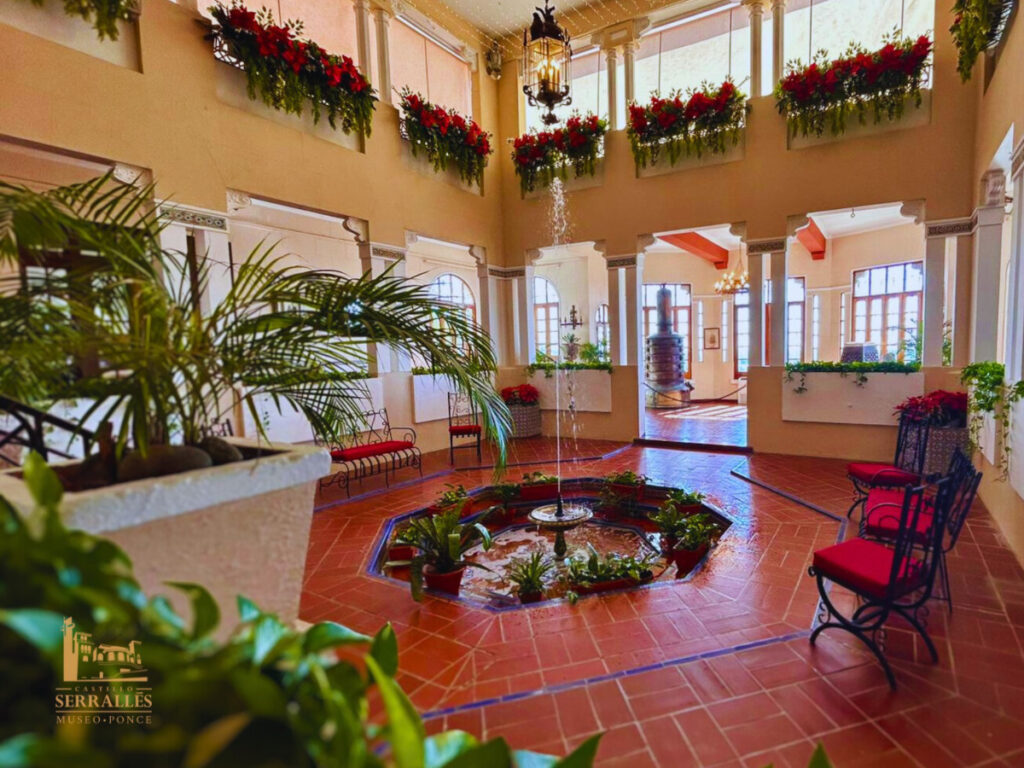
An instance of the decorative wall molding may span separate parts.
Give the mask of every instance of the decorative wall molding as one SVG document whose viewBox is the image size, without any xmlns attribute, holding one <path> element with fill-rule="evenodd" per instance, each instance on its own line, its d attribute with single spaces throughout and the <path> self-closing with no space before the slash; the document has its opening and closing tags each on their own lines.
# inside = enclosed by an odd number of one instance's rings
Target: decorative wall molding
<svg viewBox="0 0 1024 768">
<path fill-rule="evenodd" d="M 637 265 L 637 258 L 634 254 L 633 256 L 616 257 L 607 259 L 606 264 L 607 268 L 610 269 L 636 267 Z"/>
<path fill-rule="evenodd" d="M 981 181 L 981 205 L 986 206 L 1001 206 L 1005 204 L 1006 173 L 1001 168 L 987 170 L 983 175 Z"/>
<path fill-rule="evenodd" d="M 486 269 L 487 276 L 499 279 L 510 279 L 523 278 L 527 275 L 525 267 L 511 267 L 489 266 Z"/>
<path fill-rule="evenodd" d="M 394 246 L 370 243 L 370 254 L 372 258 L 377 258 L 394 262 L 403 261 L 406 257 L 406 252 L 402 249 Z"/>
<path fill-rule="evenodd" d="M 1012 153 L 1011 166 L 1011 178 L 1016 178 L 1024 169 L 1024 138 L 1019 141 Z"/>
<path fill-rule="evenodd" d="M 734 222 L 729 225 L 729 233 L 739 238 L 742 244 L 746 242 L 746 221 L 741 222 Z"/>
<path fill-rule="evenodd" d="M 764 239 L 748 241 L 747 246 L 747 250 L 748 254 L 759 254 L 785 252 L 787 249 L 787 238 L 773 238 L 769 239 Z"/>
<path fill-rule="evenodd" d="M 354 236 L 358 244 L 366 244 L 369 240 L 368 221 L 354 217 L 345 217 L 342 224 L 343 228 Z"/>
<path fill-rule="evenodd" d="M 142 186 L 150 182 L 150 174 L 148 170 L 140 167 L 118 162 L 113 165 L 112 174 L 115 179 L 125 184 L 133 186 Z"/>
<path fill-rule="evenodd" d="M 787 236 L 792 237 L 796 235 L 797 231 L 807 226 L 810 222 L 810 218 L 808 214 L 798 214 L 798 215 L 787 216 Z"/>
<path fill-rule="evenodd" d="M 638 249 L 639 252 L 643 252 L 657 241 L 656 235 L 650 234 L 642 234 L 637 237 Z"/>
<path fill-rule="evenodd" d="M 914 200 L 906 201 L 901 205 L 900 214 L 905 217 L 912 219 L 914 224 L 919 224 L 924 220 L 925 210 L 925 199 Z"/>
<path fill-rule="evenodd" d="M 962 218 L 960 219 L 952 219 L 930 222 L 926 222 L 926 238 L 932 238 L 972 234 L 976 222 L 971 218 Z"/>
<path fill-rule="evenodd" d="M 227 200 L 227 205 L 229 213 L 234 213 L 252 205 L 252 199 L 250 195 L 244 192 L 229 189 L 226 194 Z"/>
<path fill-rule="evenodd" d="M 160 216 L 170 221 L 201 229 L 224 232 L 228 232 L 228 220 L 224 214 L 176 205 L 165 205 L 160 207 Z"/>
</svg>

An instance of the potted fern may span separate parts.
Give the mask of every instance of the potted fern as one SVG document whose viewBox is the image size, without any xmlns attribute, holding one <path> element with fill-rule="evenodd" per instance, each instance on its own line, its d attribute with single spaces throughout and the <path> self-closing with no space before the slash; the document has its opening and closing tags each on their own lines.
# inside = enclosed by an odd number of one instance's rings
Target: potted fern
<svg viewBox="0 0 1024 768">
<path fill-rule="evenodd" d="M 470 523 L 460 523 L 460 507 L 451 508 L 441 513 L 409 521 L 397 542 L 414 547 L 417 552 L 409 562 L 398 561 L 387 563 L 391 567 L 409 566 L 411 592 L 414 599 L 420 600 L 424 583 L 430 589 L 458 596 L 466 567 L 488 568 L 465 558 L 465 553 L 479 544 L 486 552 L 492 544 L 491 535 L 481 521 Z"/>
<path fill-rule="evenodd" d="M 541 552 L 533 552 L 529 558 L 512 560 L 506 571 L 506 578 L 517 586 L 517 591 L 520 601 L 524 604 L 537 602 L 543 597 L 544 578 L 553 568 L 553 564 L 545 559 Z"/>
</svg>

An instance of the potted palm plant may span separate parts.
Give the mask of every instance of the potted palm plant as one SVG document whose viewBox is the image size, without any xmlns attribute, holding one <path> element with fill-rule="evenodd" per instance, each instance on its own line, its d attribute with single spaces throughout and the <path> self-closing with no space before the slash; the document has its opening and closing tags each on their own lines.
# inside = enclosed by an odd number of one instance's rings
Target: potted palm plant
<svg viewBox="0 0 1024 768">
<path fill-rule="evenodd" d="M 698 513 L 687 517 L 680 523 L 676 530 L 676 541 L 670 554 L 670 558 L 677 568 L 677 578 L 682 578 L 689 574 L 707 553 L 710 547 L 721 534 L 721 530 L 708 513 Z"/>
<path fill-rule="evenodd" d="M 399 543 L 414 547 L 418 553 L 408 562 L 397 562 L 387 563 L 392 567 L 409 565 L 411 591 L 415 600 L 420 599 L 424 582 L 427 588 L 454 595 L 459 595 L 462 578 L 467 567 L 488 568 L 465 558 L 465 553 L 479 544 L 486 551 L 491 547 L 491 535 L 481 521 L 465 524 L 460 522 L 460 507 L 449 509 L 442 513 L 411 520 L 403 530 Z"/>
<path fill-rule="evenodd" d="M 537 602 L 543 597 L 544 578 L 553 568 L 553 564 L 545 559 L 541 552 L 533 552 L 529 558 L 512 560 L 506 571 L 506 578 L 516 585 L 519 598 L 522 603 L 527 604 Z"/>
<path fill-rule="evenodd" d="M 107 534 L 128 551 L 146 588 L 185 578 L 202 578 L 222 601 L 244 590 L 287 621 L 296 618 L 316 480 L 329 470 L 329 458 L 321 447 L 267 444 L 260 410 L 288 406 L 303 414 L 319 437 L 329 441 L 366 429 L 361 415 L 370 400 L 366 382 L 351 372 L 366 369 L 368 350 L 379 344 L 438 363 L 474 402 L 502 458 L 511 419 L 489 378 L 495 362 L 488 334 L 458 309 L 432 300 L 425 288 L 389 273 L 351 278 L 335 271 L 292 268 L 265 243 L 237 257 L 231 268 L 173 250 L 164 243 L 167 221 L 151 189 L 120 184 L 110 174 L 86 183 L 41 192 L 0 183 L 0 358 L 0 394 L 44 410 L 62 402 L 77 401 L 84 421 L 107 424 L 108 439 L 98 441 L 91 456 L 56 468 L 68 490 L 62 514 L 73 527 Z M 210 425 L 248 411 L 260 442 L 236 444 L 246 461 L 217 465 L 205 436 Z M 0 476 L 0 491 L 24 509 L 31 506 L 16 478 Z M 210 555 L 197 566 L 191 552 L 196 528 L 202 528 Z M 264 567 L 268 556 L 286 564 L 276 571 Z M 222 299 L 211 307 L 211 282 Z"/>
</svg>

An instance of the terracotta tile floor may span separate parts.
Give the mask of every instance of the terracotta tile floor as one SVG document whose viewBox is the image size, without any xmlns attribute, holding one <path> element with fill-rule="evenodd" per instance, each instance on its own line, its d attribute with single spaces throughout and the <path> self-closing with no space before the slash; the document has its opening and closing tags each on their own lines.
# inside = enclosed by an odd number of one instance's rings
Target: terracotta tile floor
<svg viewBox="0 0 1024 768">
<path fill-rule="evenodd" d="M 950 565 L 956 611 L 951 620 L 937 604 L 930 616 L 931 633 L 940 649 L 940 664 L 919 663 L 914 636 L 894 626 L 887 642 L 901 688 L 892 694 L 878 665 L 851 637 L 827 631 L 812 649 L 807 638 L 817 607 L 816 591 L 807 571 L 813 549 L 836 541 L 843 523 L 738 477 L 732 470 L 801 494 L 823 509 L 845 513 L 849 495 L 841 462 L 786 457 L 729 455 L 630 447 L 605 458 L 564 466 L 565 476 L 596 476 L 627 467 L 650 475 L 656 482 L 699 489 L 734 520 L 740 534 L 691 581 L 629 592 L 585 597 L 576 605 L 556 604 L 500 614 L 434 597 L 414 604 L 404 586 L 366 575 L 370 550 L 387 518 L 424 506 L 450 481 L 480 486 L 491 481 L 490 469 L 465 469 L 327 508 L 314 516 L 301 614 L 308 621 L 331 619 L 370 633 L 389 620 L 397 630 L 401 651 L 401 681 L 432 729 L 461 728 L 484 737 L 503 735 L 516 747 L 563 753 L 597 730 L 606 731 L 598 757 L 602 766 L 805 766 L 814 744 L 822 740 L 837 766 L 907 766 L 1024 765 L 1024 574 L 981 506 L 973 512 Z M 542 457 L 547 449 L 539 440 L 530 450 Z"/>
<path fill-rule="evenodd" d="M 747 445 L 747 408 L 733 403 L 704 403 L 685 409 L 646 409 L 643 436 L 648 439 L 675 441 L 689 443 L 722 445 L 742 447 Z"/>
</svg>

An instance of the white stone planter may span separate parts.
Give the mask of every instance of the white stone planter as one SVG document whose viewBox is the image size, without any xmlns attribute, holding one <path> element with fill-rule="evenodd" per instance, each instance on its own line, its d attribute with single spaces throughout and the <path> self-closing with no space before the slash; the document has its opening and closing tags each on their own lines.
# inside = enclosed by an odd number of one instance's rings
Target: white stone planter
<svg viewBox="0 0 1024 768">
<path fill-rule="evenodd" d="M 656 162 L 638 170 L 636 174 L 638 178 L 645 178 L 687 171 L 692 169 L 740 161 L 744 159 L 745 153 L 745 129 L 741 133 L 738 143 L 734 145 L 727 139 L 727 147 L 724 153 L 706 153 L 700 156 L 693 154 L 680 156 L 674 165 L 669 162 L 667 148 L 661 151 Z"/>
<path fill-rule="evenodd" d="M 448 394 L 457 391 L 451 380 L 447 376 L 415 375 L 411 377 L 412 383 L 413 413 L 415 423 L 420 423 L 448 419 Z"/>
<path fill-rule="evenodd" d="M 579 176 L 576 175 L 574 168 L 570 165 L 566 173 L 566 177 L 563 181 L 563 188 L 565 192 L 573 192 L 598 187 L 604 185 L 605 169 L 605 158 L 602 156 L 597 159 L 595 166 L 595 173 L 592 175 L 585 173 Z M 536 199 L 549 200 L 551 192 L 548 184 L 539 184 L 536 189 L 525 193 L 524 199 L 529 200 Z"/>
<path fill-rule="evenodd" d="M 258 459 L 179 474 L 124 483 L 100 489 L 65 494 L 61 514 L 67 526 L 111 539 L 124 549 L 134 563 L 136 577 L 147 594 L 165 593 L 187 617 L 187 602 L 163 584 L 168 581 L 196 582 L 209 589 L 220 605 L 223 614 L 221 632 L 226 634 L 237 623 L 236 598 L 240 593 L 288 623 L 297 619 L 317 480 L 330 470 L 328 452 L 318 447 L 263 444 L 281 452 Z M 33 503 L 22 481 L 10 472 L 0 474 L 0 493 L 26 515 L 33 513 Z M 256 446 L 256 442 L 232 439 L 237 445 Z"/>
<path fill-rule="evenodd" d="M 875 124 L 873 115 L 870 110 L 866 115 L 866 123 L 861 123 L 855 114 L 848 118 L 845 131 L 837 136 L 827 132 L 820 137 L 812 135 L 804 136 L 800 135 L 789 137 L 787 141 L 789 149 L 796 150 L 883 133 L 920 127 L 931 124 L 931 89 L 921 91 L 922 101 L 920 107 L 915 106 L 913 99 L 908 98 L 902 118 L 892 120 L 883 118 L 881 122 Z"/>
<path fill-rule="evenodd" d="M 29 2 L 8 2 L 0 5 L 0 22 L 23 31 L 122 67 L 139 71 L 139 44 L 138 25 L 135 21 L 118 22 L 118 40 L 100 40 L 91 23 L 76 16 L 70 16 L 64 12 L 64 3 L 54 2 L 35 3 Z"/>
<path fill-rule="evenodd" d="M 426 151 L 422 149 L 417 149 L 417 154 L 413 154 L 411 141 L 403 138 L 402 143 L 402 155 L 406 165 L 422 176 L 439 180 L 474 195 L 482 196 L 483 192 L 481 187 L 474 182 L 467 182 L 461 179 L 457 170 L 451 166 L 441 171 L 435 171 L 433 165 L 426 155 Z"/>
<path fill-rule="evenodd" d="M 921 396 L 924 391 L 924 374 L 920 372 L 912 373 L 867 373 L 867 382 L 858 387 L 855 374 L 823 373 L 804 373 L 806 391 L 798 393 L 793 390 L 799 386 L 801 374 L 794 374 L 792 381 L 786 381 L 786 374 L 782 372 L 782 420 L 787 421 L 871 425 L 894 425 L 898 422 L 894 412 L 895 406 L 910 396 Z"/>
<path fill-rule="evenodd" d="M 601 370 L 552 371 L 549 379 L 543 371 L 537 371 L 531 377 L 529 383 L 538 389 L 540 396 L 540 405 L 543 410 L 554 410 L 556 406 L 556 380 L 560 388 L 558 395 L 558 405 L 560 410 L 568 410 L 570 397 L 570 376 L 575 379 L 575 400 L 577 412 L 593 412 L 610 413 L 612 409 L 611 373 Z"/>
</svg>

